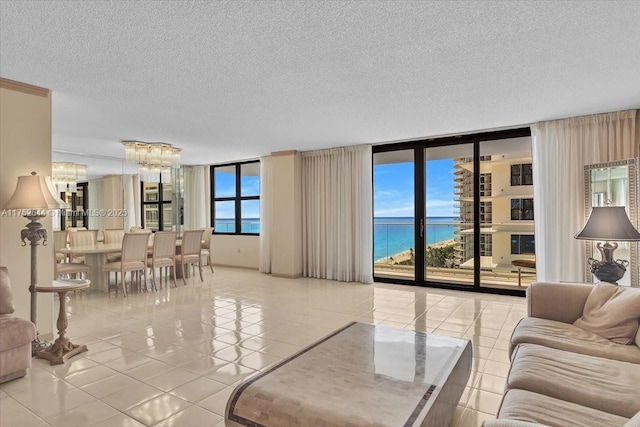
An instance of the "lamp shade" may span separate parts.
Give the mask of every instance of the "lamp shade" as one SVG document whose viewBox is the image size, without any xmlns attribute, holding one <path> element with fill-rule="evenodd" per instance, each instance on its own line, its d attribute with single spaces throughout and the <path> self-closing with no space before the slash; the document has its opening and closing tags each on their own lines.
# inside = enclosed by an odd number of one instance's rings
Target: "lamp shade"
<svg viewBox="0 0 640 427">
<path fill-rule="evenodd" d="M 640 241 L 640 234 L 631 223 L 623 206 L 607 206 L 605 207 L 593 207 L 590 215 L 584 227 L 575 237 L 576 239 L 591 240 L 622 241 Z"/>
<path fill-rule="evenodd" d="M 19 176 L 17 185 L 13 194 L 4 207 L 5 210 L 48 210 L 68 208 L 70 207 L 56 195 L 56 191 L 51 181 L 50 177 L 40 176 L 34 172 L 27 176 Z"/>
</svg>

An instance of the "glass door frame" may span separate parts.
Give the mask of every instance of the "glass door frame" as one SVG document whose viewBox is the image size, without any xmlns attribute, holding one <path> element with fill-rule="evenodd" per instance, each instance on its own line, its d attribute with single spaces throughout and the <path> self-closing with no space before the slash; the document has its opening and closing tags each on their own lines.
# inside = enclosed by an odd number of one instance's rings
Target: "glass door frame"
<svg viewBox="0 0 640 427">
<path fill-rule="evenodd" d="M 379 153 L 413 149 L 414 153 L 414 209 L 415 265 L 414 280 L 376 276 L 374 271 L 374 281 L 378 282 L 400 284 L 497 294 L 521 296 L 525 296 L 525 290 L 481 286 L 481 240 L 480 203 L 480 151 L 482 142 L 487 141 L 531 136 L 531 129 L 527 127 L 506 130 L 410 141 L 406 142 L 376 145 L 372 147 L 373 154 Z M 473 285 L 453 284 L 428 280 L 425 276 L 425 226 L 424 222 L 425 214 L 425 180 L 426 176 L 425 163 L 425 149 L 432 147 L 451 146 L 473 144 L 473 183 L 474 201 L 473 205 L 474 227 L 474 264 Z"/>
</svg>

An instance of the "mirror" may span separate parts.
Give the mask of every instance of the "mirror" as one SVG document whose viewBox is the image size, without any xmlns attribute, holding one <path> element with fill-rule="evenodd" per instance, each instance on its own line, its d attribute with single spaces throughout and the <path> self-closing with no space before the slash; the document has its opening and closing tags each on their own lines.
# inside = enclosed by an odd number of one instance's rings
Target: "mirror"
<svg viewBox="0 0 640 427">
<path fill-rule="evenodd" d="M 637 182 L 637 158 L 590 165 L 585 166 L 585 223 L 591 213 L 592 207 L 613 206 L 624 206 L 631 223 L 638 229 Z M 639 260 L 638 253 L 638 242 L 616 242 L 619 246 L 615 252 L 615 259 L 628 260 L 630 264 L 625 275 L 617 284 L 624 286 L 638 287 Z M 586 259 L 590 258 L 601 259 L 594 241 L 586 241 Z M 593 276 L 588 265 L 585 264 L 587 281 L 593 281 Z"/>
<path fill-rule="evenodd" d="M 72 227 L 82 227 L 99 230 L 110 229 L 123 229 L 128 230 L 133 226 L 142 226 L 153 231 L 160 229 L 178 231 L 180 237 L 184 221 L 184 167 L 172 169 L 172 182 L 162 184 L 162 195 L 158 191 L 160 187 L 158 183 L 144 183 L 144 189 L 141 194 L 141 185 L 138 175 L 138 166 L 126 163 L 122 158 L 72 153 L 52 150 L 52 162 L 65 162 L 87 166 L 87 178 L 85 182 L 80 182 L 75 191 L 61 191 L 60 195 L 72 208 L 64 211 L 64 215 L 59 215 L 53 218 L 53 229 L 68 229 Z M 162 217 L 162 228 L 158 222 Z M 100 241 L 101 232 L 97 236 Z"/>
</svg>

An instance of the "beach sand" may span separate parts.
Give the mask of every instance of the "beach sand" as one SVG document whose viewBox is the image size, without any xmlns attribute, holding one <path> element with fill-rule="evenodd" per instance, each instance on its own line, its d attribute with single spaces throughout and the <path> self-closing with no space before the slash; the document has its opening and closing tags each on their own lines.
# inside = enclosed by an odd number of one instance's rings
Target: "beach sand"
<svg viewBox="0 0 640 427">
<path fill-rule="evenodd" d="M 409 249 L 402 252 L 382 259 L 375 262 L 375 264 L 387 264 L 391 265 L 400 263 L 411 259 L 413 250 Z M 433 244 L 425 246 L 428 248 L 440 248 L 450 246 L 455 244 L 455 239 L 451 239 Z"/>
</svg>

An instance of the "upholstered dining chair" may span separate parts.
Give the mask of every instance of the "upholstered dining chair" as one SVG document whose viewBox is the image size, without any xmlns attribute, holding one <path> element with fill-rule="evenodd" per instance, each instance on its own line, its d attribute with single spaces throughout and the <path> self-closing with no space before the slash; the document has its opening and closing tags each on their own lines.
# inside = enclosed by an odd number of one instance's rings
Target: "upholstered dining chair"
<svg viewBox="0 0 640 427">
<path fill-rule="evenodd" d="M 186 285 L 186 278 L 189 272 L 188 266 L 195 264 L 198 265 L 201 282 L 203 281 L 202 268 L 202 230 L 186 230 L 182 236 L 181 254 L 176 255 L 176 263 L 181 265 L 184 285 Z"/>
<path fill-rule="evenodd" d="M 56 279 L 64 278 L 67 276 L 77 277 L 79 275 L 84 275 L 86 279 L 91 279 L 91 268 L 88 264 L 73 262 L 71 263 L 55 263 L 54 270 Z"/>
<path fill-rule="evenodd" d="M 211 239 L 213 231 L 213 227 L 205 227 L 207 228 L 202 228 L 203 232 L 202 239 L 202 259 L 206 259 L 209 267 L 212 273 L 214 272 L 212 262 Z"/>
<path fill-rule="evenodd" d="M 127 297 L 126 282 L 126 272 L 131 272 L 131 281 L 133 285 L 134 272 L 142 271 L 144 278 L 145 287 L 146 289 L 147 269 L 147 249 L 149 234 L 145 233 L 126 233 L 123 238 L 121 257 L 120 261 L 105 264 L 102 269 L 104 276 L 105 283 L 107 283 L 108 294 L 110 294 L 109 272 L 121 272 L 123 296 Z M 117 275 L 116 277 L 115 288 L 117 297 Z"/>
<path fill-rule="evenodd" d="M 70 247 L 91 246 L 95 245 L 96 241 L 94 232 L 89 230 L 80 230 L 68 233 L 69 239 L 69 243 Z M 71 262 L 84 262 L 84 256 L 72 255 L 70 258 Z"/>
<path fill-rule="evenodd" d="M 105 245 L 110 244 L 119 244 L 121 247 L 125 233 L 123 229 L 103 229 L 104 243 Z M 120 250 L 107 255 L 107 262 L 116 262 L 120 260 L 121 256 Z"/>
<path fill-rule="evenodd" d="M 54 250 L 56 262 L 65 262 L 67 259 L 67 255 L 60 252 L 61 249 L 66 248 L 67 244 L 67 231 L 63 230 L 53 230 L 54 240 Z"/>
<path fill-rule="evenodd" d="M 173 275 L 174 285 L 177 287 L 175 265 L 177 232 L 156 232 L 154 235 L 152 254 L 151 258 L 147 259 L 147 264 L 152 270 L 152 283 L 154 290 L 158 290 L 156 283 L 156 269 L 160 268 L 160 284 L 162 281 L 162 268 L 165 267 L 165 275 L 168 284 L 169 280 L 167 268 L 171 267 Z"/>
</svg>

